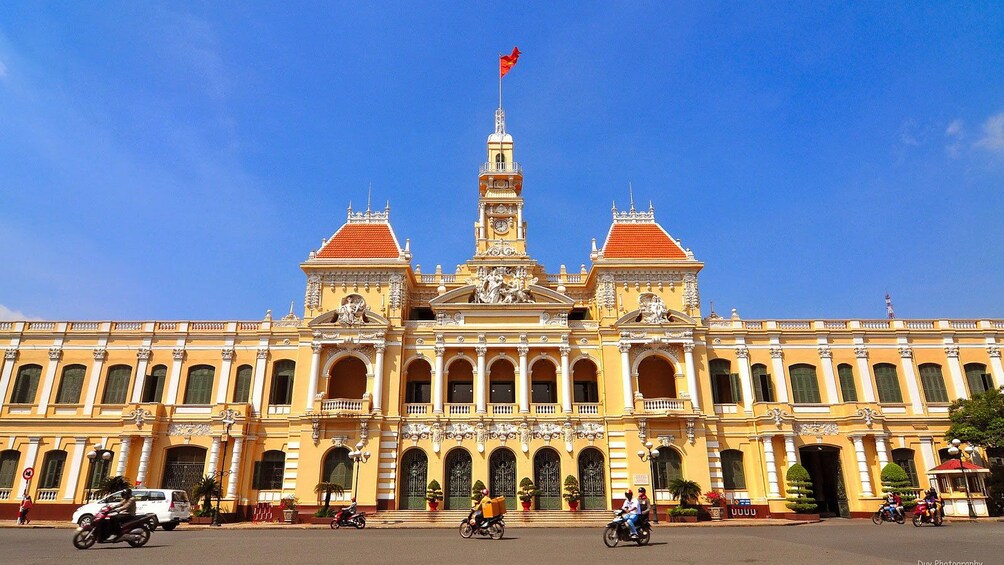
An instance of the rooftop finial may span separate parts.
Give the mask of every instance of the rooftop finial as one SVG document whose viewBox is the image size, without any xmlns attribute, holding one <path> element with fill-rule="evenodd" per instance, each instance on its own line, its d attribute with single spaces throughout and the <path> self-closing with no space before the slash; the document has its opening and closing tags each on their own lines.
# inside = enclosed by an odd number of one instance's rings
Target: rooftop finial
<svg viewBox="0 0 1004 565">
<path fill-rule="evenodd" d="M 632 213 L 635 209 L 634 205 L 633 192 L 633 187 L 631 182 L 629 180 L 629 189 L 630 211 L 632 211 Z"/>
<path fill-rule="evenodd" d="M 368 186 L 367 203 L 367 212 L 371 211 L 370 210 L 371 197 L 372 187 L 372 183 L 370 182 Z"/>
<path fill-rule="evenodd" d="M 295 300 L 290 302 L 289 314 L 292 315 L 294 314 L 294 304 Z"/>
<path fill-rule="evenodd" d="M 891 299 L 891 295 L 886 292 L 885 299 L 887 314 L 888 319 L 895 319 L 895 315 Z"/>
</svg>

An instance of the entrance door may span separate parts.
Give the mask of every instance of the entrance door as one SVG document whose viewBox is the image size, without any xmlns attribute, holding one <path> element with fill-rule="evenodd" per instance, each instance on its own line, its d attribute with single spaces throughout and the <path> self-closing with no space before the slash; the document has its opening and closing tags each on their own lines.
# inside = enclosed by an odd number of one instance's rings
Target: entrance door
<svg viewBox="0 0 1004 565">
<path fill-rule="evenodd" d="M 457 448 L 450 452 L 446 459 L 445 472 L 446 485 L 444 491 L 446 509 L 470 509 L 473 504 L 471 499 L 472 489 L 472 460 L 470 455 L 465 449 Z"/>
<path fill-rule="evenodd" d="M 606 487 L 604 461 L 603 455 L 599 450 L 590 448 L 584 450 L 580 453 L 578 462 L 580 486 L 581 506 L 583 510 L 603 510 L 607 509 L 606 496 Z"/>
<path fill-rule="evenodd" d="M 492 453 L 489 463 L 490 474 L 489 479 L 489 490 L 493 496 L 504 496 L 506 500 L 506 506 L 508 510 L 516 510 L 516 459 L 512 451 L 506 448 L 499 448 Z"/>
<path fill-rule="evenodd" d="M 161 488 L 187 491 L 190 499 L 193 499 L 192 494 L 194 486 L 204 477 L 206 449 L 193 446 L 171 448 L 167 451 Z"/>
<path fill-rule="evenodd" d="M 427 472 L 428 462 L 426 454 L 420 449 L 411 449 L 403 456 L 401 467 L 401 478 L 400 509 L 407 510 L 425 510 L 425 497 L 427 485 Z"/>
<path fill-rule="evenodd" d="M 816 501 L 818 512 L 824 516 L 844 516 L 849 514 L 846 501 L 846 495 L 843 491 L 843 480 L 840 462 L 840 449 L 835 447 L 818 445 L 800 448 L 799 453 L 802 465 L 808 472 L 813 485 L 813 497 Z"/>
<path fill-rule="evenodd" d="M 536 508 L 540 510 L 561 510 L 561 475 L 559 455 L 553 449 L 543 448 L 538 451 L 534 458 L 534 467 L 535 483 L 538 490 Z"/>
</svg>

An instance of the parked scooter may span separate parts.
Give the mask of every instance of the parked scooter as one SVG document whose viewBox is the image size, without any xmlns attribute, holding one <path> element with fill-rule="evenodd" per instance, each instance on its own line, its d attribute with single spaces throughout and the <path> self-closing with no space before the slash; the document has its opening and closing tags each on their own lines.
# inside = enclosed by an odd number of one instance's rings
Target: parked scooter
<svg viewBox="0 0 1004 565">
<path fill-rule="evenodd" d="M 88 549 L 96 543 L 113 543 L 126 542 L 133 547 L 141 547 L 149 541 L 152 530 L 156 524 L 156 514 L 135 515 L 132 519 L 123 522 L 116 527 L 111 518 L 110 514 L 111 506 L 105 506 L 96 514 L 90 522 L 84 524 L 78 528 L 73 538 L 73 545 L 78 549 Z"/>
<path fill-rule="evenodd" d="M 905 513 L 901 512 L 893 505 L 885 503 L 872 516 L 873 524 L 880 525 L 884 522 L 894 522 L 900 524 L 905 524 Z"/>
<path fill-rule="evenodd" d="M 623 510 L 617 510 L 615 513 L 615 519 L 608 524 L 604 532 L 604 542 L 607 547 L 615 547 L 621 541 L 629 542 L 634 541 L 640 546 L 649 544 L 651 536 L 651 527 L 647 519 L 644 515 L 640 516 L 636 524 L 637 538 L 632 539 L 630 529 L 625 519 Z"/>
<path fill-rule="evenodd" d="M 351 507 L 347 507 L 341 509 L 330 522 L 331 529 L 338 529 L 342 527 L 346 527 L 353 526 L 358 529 L 365 529 L 366 521 L 366 512 L 355 512 L 351 511 Z"/>
<path fill-rule="evenodd" d="M 483 518 L 480 524 L 476 526 L 472 524 L 477 507 L 472 509 L 467 518 L 462 521 L 459 528 L 460 535 L 466 539 L 470 538 L 474 535 L 487 536 L 494 540 L 502 539 L 505 528 L 504 513 L 490 518 Z"/>
<path fill-rule="evenodd" d="M 943 518 L 939 507 L 937 503 L 931 503 L 926 500 L 920 500 L 915 508 L 913 519 L 914 526 L 919 527 L 923 524 L 930 523 L 940 527 L 943 523 Z"/>
</svg>

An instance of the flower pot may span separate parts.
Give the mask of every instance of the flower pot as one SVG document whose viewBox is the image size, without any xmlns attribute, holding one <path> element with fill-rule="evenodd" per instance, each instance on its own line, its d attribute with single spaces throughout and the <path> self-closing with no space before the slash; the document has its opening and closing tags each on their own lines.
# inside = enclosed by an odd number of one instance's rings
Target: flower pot
<svg viewBox="0 0 1004 565">
<path fill-rule="evenodd" d="M 439 506 L 439 501 L 437 500 L 429 500 L 428 503 L 430 511 L 437 511 Z"/>
<path fill-rule="evenodd" d="M 579 503 L 579 501 L 568 501 L 569 509 L 569 510 L 573 512 L 577 511 Z"/>
<path fill-rule="evenodd" d="M 717 521 L 722 520 L 722 508 L 717 506 L 711 506 L 708 508 L 708 512 L 709 512 L 713 521 Z"/>
<path fill-rule="evenodd" d="M 293 523 L 295 515 L 295 510 L 289 509 L 283 509 L 284 522 L 289 523 Z"/>
<path fill-rule="evenodd" d="M 531 508 L 532 501 L 521 501 L 521 504 L 524 511 L 529 511 Z"/>
</svg>

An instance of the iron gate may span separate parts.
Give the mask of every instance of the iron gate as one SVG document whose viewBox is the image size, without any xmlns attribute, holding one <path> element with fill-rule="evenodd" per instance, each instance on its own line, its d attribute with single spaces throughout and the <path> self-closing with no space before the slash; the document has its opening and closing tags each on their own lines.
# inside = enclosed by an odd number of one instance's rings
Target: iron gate
<svg viewBox="0 0 1004 565">
<path fill-rule="evenodd" d="M 536 508 L 540 510 L 561 510 L 561 476 L 559 455 L 553 450 L 546 447 L 537 452 L 534 458 L 534 467 L 535 481 L 538 491 Z"/>
<path fill-rule="evenodd" d="M 425 510 L 425 503 L 427 468 L 427 457 L 421 449 L 412 449 L 405 454 L 401 467 L 402 479 L 402 489 L 400 503 L 400 509 L 413 510 Z"/>
<path fill-rule="evenodd" d="M 193 487 L 204 477 L 206 449 L 196 447 L 179 447 L 168 450 L 161 484 L 161 488 L 187 491 L 190 499 L 194 500 L 192 495 Z"/>
<path fill-rule="evenodd" d="M 471 497 L 472 493 L 472 462 L 470 454 L 462 448 L 452 450 L 448 456 L 446 462 L 445 509 L 469 509 L 472 505 Z"/>
<path fill-rule="evenodd" d="M 516 459 L 512 451 L 506 448 L 501 448 L 493 452 L 490 458 L 489 466 L 490 470 L 489 487 L 492 496 L 504 496 L 506 500 L 506 507 L 510 510 L 516 510 Z"/>
<path fill-rule="evenodd" d="M 579 454 L 579 470 L 581 505 L 583 510 L 606 510 L 606 485 L 603 453 L 595 449 L 586 449 Z"/>
</svg>

